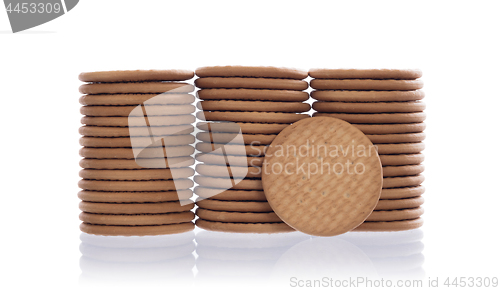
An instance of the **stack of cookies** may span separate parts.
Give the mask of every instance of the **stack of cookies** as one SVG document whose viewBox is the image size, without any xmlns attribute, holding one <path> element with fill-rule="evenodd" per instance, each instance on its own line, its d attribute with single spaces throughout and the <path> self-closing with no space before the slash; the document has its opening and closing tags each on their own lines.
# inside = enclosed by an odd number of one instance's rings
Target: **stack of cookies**
<svg viewBox="0 0 500 291">
<path fill-rule="evenodd" d="M 423 213 L 423 198 L 424 188 L 421 184 L 424 180 L 422 173 L 424 169 L 422 163 L 425 157 L 420 153 L 424 150 L 425 128 L 425 105 L 422 101 L 424 94 L 422 90 L 423 82 L 419 79 L 422 74 L 420 70 L 371 70 L 313 69 L 308 73 L 313 79 L 310 84 L 315 90 L 311 94 L 314 101 L 313 109 L 317 111 L 313 116 L 331 116 L 347 121 L 355 126 L 368 136 L 378 151 L 382 163 L 384 180 L 381 198 L 375 210 L 365 222 L 356 229 L 360 231 L 384 231 L 413 229 L 421 226 L 423 222 L 420 217 Z"/>
<path fill-rule="evenodd" d="M 197 126 L 201 131 L 197 136 L 199 142 L 196 147 L 199 152 L 197 159 L 200 163 L 196 168 L 198 175 L 194 180 L 199 186 L 195 188 L 195 194 L 199 195 L 197 214 L 199 218 L 195 224 L 204 229 L 231 232 L 243 232 L 264 233 L 285 232 L 293 230 L 276 215 L 267 201 L 262 188 L 261 175 L 265 149 L 282 130 L 290 124 L 302 119 L 309 118 L 309 114 L 301 114 L 310 110 L 310 105 L 304 102 L 310 97 L 306 91 L 308 83 L 302 79 L 307 77 L 307 72 L 285 68 L 228 66 L 226 67 L 204 67 L 196 70 L 196 75 L 200 77 L 194 83 L 200 89 L 197 94 L 201 101 L 197 104 L 200 111 L 197 116 L 201 121 Z"/>
<path fill-rule="evenodd" d="M 177 70 L 117 71 L 82 73 L 78 78 L 87 84 L 80 86 L 80 93 L 87 94 L 80 98 L 83 126 L 79 129 L 82 135 L 80 155 L 84 158 L 80 163 L 81 167 L 79 187 L 83 189 L 78 195 L 81 200 L 81 230 L 87 233 L 101 235 L 153 235 L 185 232 L 194 229 L 191 198 L 193 182 L 189 178 L 194 174 L 193 165 L 194 142 L 193 127 L 195 109 L 192 85 L 178 81 L 189 80 L 194 76 L 194 72 Z"/>
</svg>

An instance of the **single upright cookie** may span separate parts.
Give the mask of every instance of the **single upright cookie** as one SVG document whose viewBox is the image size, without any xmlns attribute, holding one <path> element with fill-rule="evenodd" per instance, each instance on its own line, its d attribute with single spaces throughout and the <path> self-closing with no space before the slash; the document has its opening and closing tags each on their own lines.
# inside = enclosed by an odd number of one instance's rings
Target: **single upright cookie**
<svg viewBox="0 0 500 291">
<path fill-rule="evenodd" d="M 418 69 L 311 69 L 309 72 L 309 76 L 313 78 L 322 79 L 389 79 L 412 80 L 422 77 L 422 71 Z"/>
<path fill-rule="evenodd" d="M 247 77 L 270 78 L 274 78 L 291 79 L 300 80 L 305 79 L 309 74 L 305 71 L 289 68 L 270 67 L 254 66 L 212 66 L 210 67 L 203 67 L 199 68 L 195 71 L 197 76 L 202 77 Z"/>
<path fill-rule="evenodd" d="M 187 70 L 126 70 L 124 71 L 109 71 L 87 72 L 81 73 L 79 76 L 79 80 L 85 82 L 101 82 L 105 83 L 124 82 L 134 82 L 157 81 L 181 81 L 188 80 L 194 77 L 194 72 Z"/>
</svg>

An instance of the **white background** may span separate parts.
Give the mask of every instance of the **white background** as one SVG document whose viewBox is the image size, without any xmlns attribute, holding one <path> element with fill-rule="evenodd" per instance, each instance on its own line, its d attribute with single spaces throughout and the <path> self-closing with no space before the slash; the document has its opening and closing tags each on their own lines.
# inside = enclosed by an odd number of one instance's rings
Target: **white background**
<svg viewBox="0 0 500 291">
<path fill-rule="evenodd" d="M 3 267 L 0 283 L 8 288 L 78 288 L 80 273 L 78 189 L 79 112 L 78 73 L 86 71 L 129 69 L 193 69 L 208 65 L 258 65 L 308 68 L 421 68 L 424 73 L 427 124 L 425 185 L 424 268 L 427 276 L 500 276 L 498 240 L 500 195 L 499 186 L 499 74 L 500 59 L 498 3 L 491 1 L 414 1 L 374 2 L 341 1 L 109 1 L 82 1 L 66 15 L 23 33 L 11 34 L 6 12 L 0 11 L 0 38 L 1 158 L 2 164 L 1 187 L 1 259 Z"/>
</svg>

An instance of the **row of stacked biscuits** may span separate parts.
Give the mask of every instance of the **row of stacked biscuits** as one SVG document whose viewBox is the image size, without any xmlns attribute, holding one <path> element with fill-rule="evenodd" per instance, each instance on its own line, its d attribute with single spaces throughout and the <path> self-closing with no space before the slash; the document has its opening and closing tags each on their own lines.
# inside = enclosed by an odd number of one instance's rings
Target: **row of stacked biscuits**
<svg viewBox="0 0 500 291">
<path fill-rule="evenodd" d="M 306 91 L 308 83 L 302 79 L 307 78 L 307 72 L 293 69 L 266 67 L 206 67 L 197 69 L 195 84 L 200 89 L 197 93 L 200 100 L 198 118 L 203 121 L 197 125 L 201 131 L 197 135 L 199 142 L 196 149 L 200 151 L 196 159 L 201 163 L 196 166 L 197 175 L 194 179 L 199 186 L 194 189 L 198 196 L 196 213 L 199 218 L 195 224 L 201 228 L 209 230 L 237 232 L 288 232 L 293 230 L 278 217 L 268 203 L 264 194 L 261 180 L 262 172 L 262 165 L 265 149 L 284 128 L 297 121 L 309 117 L 306 113 L 311 109 L 310 105 L 304 102 L 310 97 Z"/>
<path fill-rule="evenodd" d="M 82 73 L 79 78 L 86 83 L 80 87 L 80 92 L 84 95 L 80 98 L 82 118 L 81 136 L 80 143 L 83 147 L 79 152 L 82 157 L 79 187 L 83 189 L 78 195 L 82 201 L 80 205 L 81 230 L 86 233 L 102 235 L 152 235 L 176 233 L 188 231 L 194 229 L 191 199 L 193 182 L 190 178 L 194 174 L 193 165 L 194 142 L 193 127 L 195 110 L 194 105 L 193 86 L 183 82 L 192 78 L 195 74 L 190 71 L 168 70 L 170 71 L 121 71 Z"/>
<path fill-rule="evenodd" d="M 425 127 L 425 103 L 421 100 L 425 97 L 422 90 L 423 82 L 419 79 L 422 74 L 420 70 L 353 70 L 331 69 L 314 69 L 308 73 L 314 79 L 309 83 L 314 90 L 311 95 L 314 100 L 312 107 L 316 112 L 312 116 L 329 116 L 341 119 L 352 124 L 362 131 L 372 142 L 377 148 L 383 168 L 383 188 L 379 202 L 372 214 L 357 230 L 369 231 L 402 230 L 416 228 L 422 225 L 423 201 L 422 195 L 426 189 L 420 184 L 424 181 L 423 172 L 424 151 Z"/>
</svg>

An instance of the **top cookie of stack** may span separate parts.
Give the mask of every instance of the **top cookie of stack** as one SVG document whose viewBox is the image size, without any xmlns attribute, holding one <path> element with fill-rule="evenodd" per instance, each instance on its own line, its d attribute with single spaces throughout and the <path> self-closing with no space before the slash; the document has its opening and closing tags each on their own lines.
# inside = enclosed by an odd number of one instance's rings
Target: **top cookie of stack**
<svg viewBox="0 0 500 291">
<path fill-rule="evenodd" d="M 82 160 L 79 187 L 83 189 L 78 195 L 81 200 L 81 230 L 87 233 L 105 235 L 147 235 L 175 233 L 193 230 L 193 204 L 181 205 L 178 200 L 188 201 L 192 196 L 190 188 L 194 185 L 190 178 L 195 172 L 189 167 L 194 164 L 194 148 L 190 144 L 194 143 L 193 127 L 195 106 L 191 104 L 195 97 L 188 93 L 195 89 L 192 85 L 178 81 L 191 79 L 194 75 L 192 71 L 169 70 L 119 71 L 80 73 L 79 80 L 89 83 L 80 86 L 80 92 L 84 94 L 80 99 L 83 125 L 79 132 L 84 136 L 80 139 Z"/>
<path fill-rule="evenodd" d="M 198 118 L 206 122 L 201 122 L 196 126 L 203 131 L 196 136 L 201 142 L 196 145 L 201 154 L 197 155 L 197 160 L 201 162 L 196 169 L 199 176 L 195 176 L 195 180 L 200 186 L 195 188 L 195 193 L 206 200 L 199 201 L 197 225 L 203 229 L 236 232 L 281 232 L 294 230 L 279 219 L 270 207 L 264 195 L 261 180 L 261 166 L 263 161 L 265 148 L 272 142 L 279 132 L 293 122 L 309 117 L 309 114 L 300 114 L 310 110 L 310 104 L 304 103 L 309 97 L 308 93 L 303 91 L 308 88 L 308 83 L 302 79 L 307 78 L 307 72 L 294 69 L 270 67 L 225 66 L 227 67 L 204 67 L 196 70 L 196 75 L 201 77 L 194 82 L 199 89 L 197 96 L 202 100 L 198 104 Z M 214 149 L 223 147 L 226 156 L 213 153 Z M 235 134 L 241 130 L 242 139 L 235 141 Z M 243 179 L 238 183 L 233 182 L 237 179 Z"/>
<path fill-rule="evenodd" d="M 338 118 L 349 122 L 365 133 L 377 148 L 382 163 L 384 180 L 380 201 L 371 216 L 357 230 L 369 231 L 398 230 L 405 230 L 419 227 L 422 223 L 420 216 L 424 212 L 422 207 L 424 188 L 420 185 L 423 181 L 423 155 L 425 134 L 424 132 L 425 108 L 423 88 L 423 82 L 419 79 L 422 75 L 421 70 L 404 70 L 382 69 L 365 70 L 345 69 L 313 69 L 308 73 L 313 79 L 310 86 L 316 90 L 310 94 L 315 101 L 312 108 L 317 111 L 313 116 L 329 116 Z"/>
</svg>

